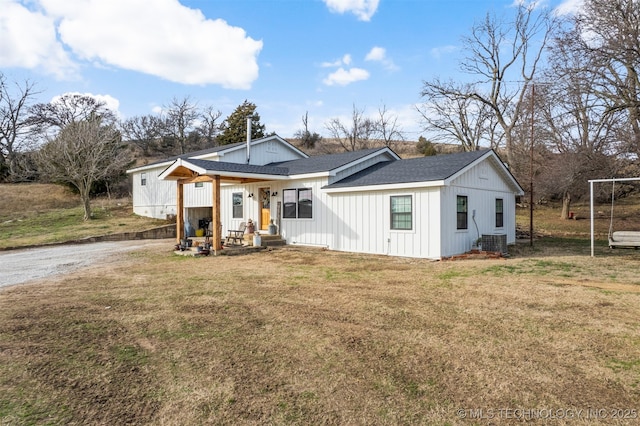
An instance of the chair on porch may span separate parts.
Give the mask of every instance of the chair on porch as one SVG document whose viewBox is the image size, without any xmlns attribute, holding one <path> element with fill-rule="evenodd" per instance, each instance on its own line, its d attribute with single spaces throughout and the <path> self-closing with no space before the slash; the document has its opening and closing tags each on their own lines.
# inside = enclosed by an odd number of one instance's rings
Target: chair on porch
<svg viewBox="0 0 640 426">
<path fill-rule="evenodd" d="M 225 240 L 225 245 L 234 244 L 238 244 L 242 245 L 245 231 L 246 229 L 246 222 L 241 222 L 237 230 L 229 230 L 227 236 Z"/>
</svg>

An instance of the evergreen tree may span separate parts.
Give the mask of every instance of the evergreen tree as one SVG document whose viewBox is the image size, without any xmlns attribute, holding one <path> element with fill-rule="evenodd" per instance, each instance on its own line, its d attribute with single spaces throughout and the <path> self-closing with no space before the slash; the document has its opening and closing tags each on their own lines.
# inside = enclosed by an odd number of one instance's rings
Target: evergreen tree
<svg viewBox="0 0 640 426">
<path fill-rule="evenodd" d="M 432 156 L 437 154 L 436 148 L 435 147 L 433 143 L 422 136 L 420 136 L 416 147 L 419 153 L 423 154 L 425 156 Z"/>
<path fill-rule="evenodd" d="M 241 104 L 225 119 L 221 126 L 221 132 L 217 139 L 219 144 L 222 145 L 246 141 L 247 135 L 247 118 L 251 117 L 252 121 L 251 138 L 254 139 L 265 137 L 265 125 L 260 123 L 260 116 L 256 111 L 256 105 L 246 100 Z"/>
</svg>

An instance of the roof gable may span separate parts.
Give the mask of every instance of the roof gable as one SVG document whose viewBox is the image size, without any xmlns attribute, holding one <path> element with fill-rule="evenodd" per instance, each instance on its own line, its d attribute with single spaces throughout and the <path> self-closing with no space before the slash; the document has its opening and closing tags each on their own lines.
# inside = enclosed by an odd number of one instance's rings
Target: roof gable
<svg viewBox="0 0 640 426">
<path fill-rule="evenodd" d="M 416 158 L 379 163 L 325 187 L 331 189 L 371 186 L 409 184 L 423 182 L 440 182 L 444 185 L 463 172 L 486 158 L 491 158 L 493 163 L 500 169 L 500 175 L 513 187 L 516 192 L 521 193 L 523 190 L 493 150 L 480 150 L 467 152 Z"/>
<path fill-rule="evenodd" d="M 237 142 L 239 143 L 228 144 L 209 148 L 170 157 L 128 170 L 127 173 L 130 173 L 143 170 L 167 166 L 179 159 L 206 159 L 219 158 L 234 151 L 246 149 L 246 142 Z M 297 148 L 279 136 L 274 134 L 263 138 L 251 140 L 251 145 L 257 145 L 271 141 L 276 141 L 285 146 L 292 151 L 304 158 L 308 158 L 308 155 Z"/>
<path fill-rule="evenodd" d="M 290 175 L 294 175 L 314 173 L 327 172 L 339 169 L 347 165 L 355 163 L 376 153 L 384 154 L 388 154 L 389 160 L 400 158 L 388 148 L 375 148 L 370 149 L 318 156 L 314 156 L 302 159 L 283 162 L 271 163 L 269 166 L 283 167 L 288 169 Z"/>
<path fill-rule="evenodd" d="M 360 172 L 327 186 L 331 188 L 393 184 L 417 182 L 424 182 L 445 180 L 490 151 L 486 150 L 424 157 L 379 163 Z"/>
</svg>

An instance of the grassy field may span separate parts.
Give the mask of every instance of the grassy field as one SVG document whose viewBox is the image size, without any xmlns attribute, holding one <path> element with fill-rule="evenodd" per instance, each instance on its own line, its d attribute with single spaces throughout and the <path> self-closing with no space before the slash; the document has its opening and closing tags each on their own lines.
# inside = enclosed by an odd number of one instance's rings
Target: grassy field
<svg viewBox="0 0 640 426">
<path fill-rule="evenodd" d="M 82 220 L 84 214 L 79 197 L 64 187 L 45 184 L 22 184 L 18 185 L 0 184 L 0 236 L 0 249 L 11 247 L 19 247 L 63 242 L 93 236 L 143 230 L 166 224 L 166 221 L 151 220 L 137 216 L 132 213 L 132 205 L 130 199 L 97 199 L 92 201 L 93 220 L 86 222 Z"/>
<path fill-rule="evenodd" d="M 109 262 L 51 280 L 0 290 L 0 424 L 155 424 L 178 425 L 221 424 L 514 424 L 526 419 L 536 424 L 637 424 L 640 408 L 640 253 L 634 250 L 608 250 L 601 240 L 596 258 L 589 258 L 588 220 L 556 221 L 557 209 L 537 209 L 538 232 L 545 235 L 530 248 L 526 242 L 511 248 L 509 259 L 440 261 L 369 256 L 290 247 L 243 256 L 189 258 L 173 255 L 169 245 L 151 243 L 146 250 L 115 256 Z M 550 231 L 565 222 L 565 232 Z"/>
</svg>

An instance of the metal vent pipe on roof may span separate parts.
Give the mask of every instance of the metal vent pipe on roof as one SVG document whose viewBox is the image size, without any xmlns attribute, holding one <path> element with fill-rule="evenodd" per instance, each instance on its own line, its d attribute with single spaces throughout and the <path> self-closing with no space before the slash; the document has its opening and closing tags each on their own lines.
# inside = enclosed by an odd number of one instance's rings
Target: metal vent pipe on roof
<svg viewBox="0 0 640 426">
<path fill-rule="evenodd" d="M 246 160 L 247 164 L 250 164 L 250 159 L 251 143 L 251 139 L 252 121 L 251 117 L 247 117 L 247 134 L 246 145 L 247 151 L 246 155 L 247 159 Z"/>
</svg>

